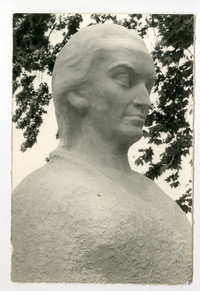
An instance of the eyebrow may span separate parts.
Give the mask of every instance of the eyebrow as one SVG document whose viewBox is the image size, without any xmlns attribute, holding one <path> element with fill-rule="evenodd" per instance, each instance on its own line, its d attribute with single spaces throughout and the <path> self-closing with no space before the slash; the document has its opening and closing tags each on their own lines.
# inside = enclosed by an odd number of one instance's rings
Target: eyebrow
<svg viewBox="0 0 200 291">
<path fill-rule="evenodd" d="M 141 73 L 137 71 L 136 67 L 135 67 L 131 64 L 129 62 L 125 62 L 119 61 L 114 63 L 110 66 L 109 65 L 108 71 L 110 71 L 110 72 L 116 69 L 121 68 L 125 68 L 131 70 L 135 75 L 139 75 Z M 151 82 L 155 82 L 155 81 L 157 78 L 157 76 L 155 72 L 150 78 L 149 76 L 148 80 Z"/>
<path fill-rule="evenodd" d="M 114 63 L 110 66 L 109 66 L 108 70 L 111 71 L 118 68 L 123 67 L 131 70 L 135 72 L 136 74 L 136 68 L 129 63 L 127 62 L 116 62 Z"/>
</svg>

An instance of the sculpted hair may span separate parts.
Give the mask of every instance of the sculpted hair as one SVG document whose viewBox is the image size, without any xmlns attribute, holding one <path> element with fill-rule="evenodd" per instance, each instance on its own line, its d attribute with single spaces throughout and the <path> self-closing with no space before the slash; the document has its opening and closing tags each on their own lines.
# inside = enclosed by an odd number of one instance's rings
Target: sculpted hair
<svg viewBox="0 0 200 291">
<path fill-rule="evenodd" d="M 74 91 L 78 92 L 84 84 L 87 84 L 89 77 L 90 66 L 97 53 L 102 53 L 102 59 L 103 57 L 103 51 L 113 50 L 114 39 L 117 37 L 125 38 L 130 37 L 135 39 L 143 44 L 143 41 L 138 34 L 122 26 L 114 24 L 99 24 L 84 28 L 71 37 L 71 38 L 63 48 L 59 54 L 56 60 L 53 72 L 52 85 L 54 105 L 55 105 L 56 116 L 58 124 L 60 139 L 61 140 L 71 132 L 70 127 L 69 108 L 67 100 L 67 96 L 70 91 Z M 113 42 L 109 41 L 113 38 Z"/>
</svg>

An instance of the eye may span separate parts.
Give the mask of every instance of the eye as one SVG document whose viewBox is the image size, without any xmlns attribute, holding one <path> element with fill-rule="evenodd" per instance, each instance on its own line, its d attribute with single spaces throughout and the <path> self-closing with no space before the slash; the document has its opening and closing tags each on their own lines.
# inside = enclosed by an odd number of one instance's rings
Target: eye
<svg viewBox="0 0 200 291">
<path fill-rule="evenodd" d="M 113 78 L 119 83 L 119 84 L 125 87 L 129 87 L 130 85 L 130 78 L 128 74 L 124 73 L 120 74 L 119 74 Z"/>
</svg>

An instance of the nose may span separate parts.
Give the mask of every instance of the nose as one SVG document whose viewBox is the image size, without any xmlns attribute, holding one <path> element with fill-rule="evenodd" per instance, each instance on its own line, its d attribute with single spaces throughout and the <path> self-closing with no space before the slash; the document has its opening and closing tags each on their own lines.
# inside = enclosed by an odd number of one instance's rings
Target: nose
<svg viewBox="0 0 200 291">
<path fill-rule="evenodd" d="M 137 87 L 133 88 L 135 89 L 132 95 L 132 103 L 137 107 L 148 112 L 149 109 L 151 105 L 150 96 L 148 91 L 145 85 L 146 84 L 138 84 Z"/>
</svg>

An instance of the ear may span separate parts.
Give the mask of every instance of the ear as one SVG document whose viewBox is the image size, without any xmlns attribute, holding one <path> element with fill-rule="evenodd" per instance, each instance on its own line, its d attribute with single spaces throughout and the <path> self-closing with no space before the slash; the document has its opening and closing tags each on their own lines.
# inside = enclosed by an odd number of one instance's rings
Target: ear
<svg viewBox="0 0 200 291">
<path fill-rule="evenodd" d="M 83 114 L 86 113 L 89 107 L 89 104 L 87 98 L 79 93 L 80 92 L 69 92 L 67 97 L 68 101 L 71 105 L 72 107 L 78 111 Z"/>
</svg>

